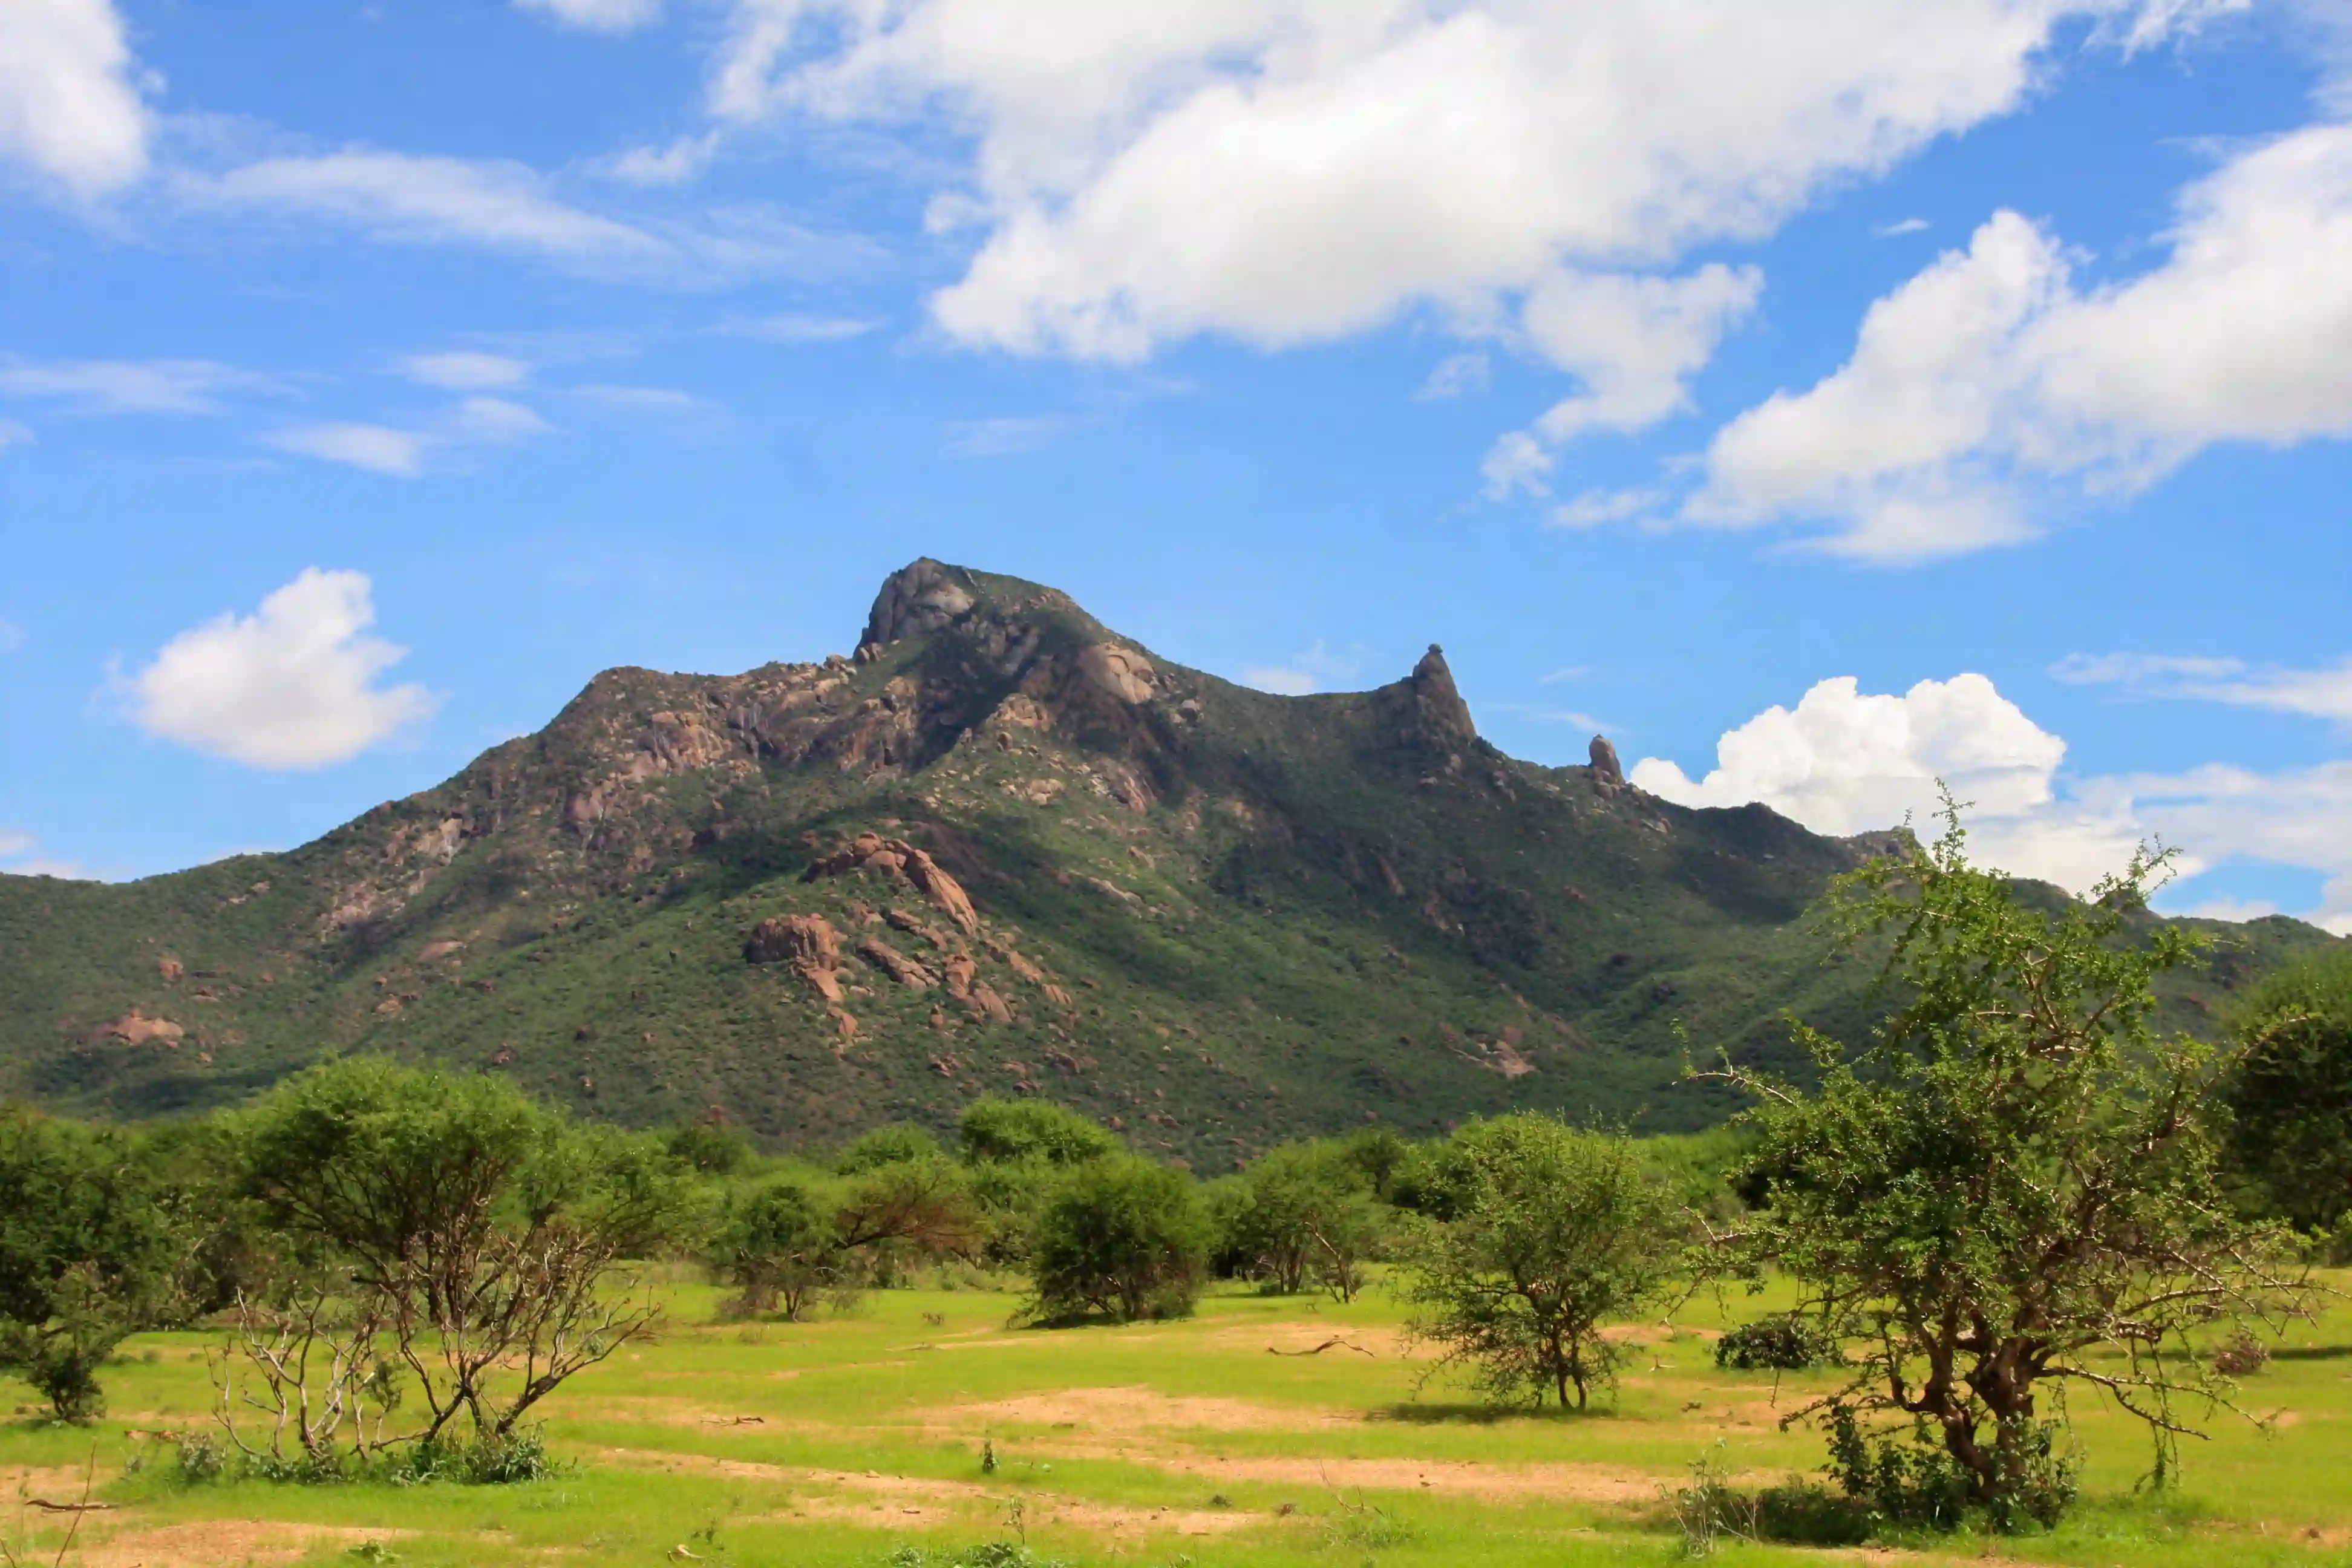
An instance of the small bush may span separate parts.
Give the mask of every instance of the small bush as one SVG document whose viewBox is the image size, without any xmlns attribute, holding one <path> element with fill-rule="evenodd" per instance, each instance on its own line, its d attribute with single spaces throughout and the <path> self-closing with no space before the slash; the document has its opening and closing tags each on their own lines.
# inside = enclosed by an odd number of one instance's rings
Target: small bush
<svg viewBox="0 0 2352 1568">
<path fill-rule="evenodd" d="M 548 1479 L 561 1473 L 564 1466 L 548 1453 L 542 1431 L 535 1427 L 511 1432 L 502 1437 L 490 1436 L 467 1446 L 460 1456 L 461 1479 L 472 1485 L 502 1485 L 525 1484 Z"/>
<path fill-rule="evenodd" d="M 228 1457 L 223 1445 L 209 1433 L 197 1432 L 183 1435 L 178 1440 L 176 1453 L 178 1471 L 183 1480 L 191 1484 L 205 1484 L 219 1479 L 226 1470 Z"/>
<path fill-rule="evenodd" d="M 1059 1559 L 1041 1558 L 1024 1544 L 998 1541 L 954 1549 L 928 1552 L 913 1545 L 898 1546 L 887 1560 L 890 1568 L 1070 1568 Z"/>
<path fill-rule="evenodd" d="M 1726 1332 L 1716 1345 L 1716 1364 L 1726 1369 L 1797 1371 L 1843 1362 L 1843 1348 L 1837 1337 L 1820 1322 L 1794 1313 L 1777 1313 L 1743 1324 Z"/>
<path fill-rule="evenodd" d="M 2235 1378 L 2254 1374 L 2263 1370 L 2272 1359 L 2270 1347 L 2251 1333 L 2242 1331 L 2215 1351 L 2211 1358 L 2212 1370 L 2222 1376 Z"/>
<path fill-rule="evenodd" d="M 1756 1537 L 1762 1541 L 1825 1547 L 1860 1546 L 1874 1535 L 1874 1519 L 1869 1510 L 1854 1500 L 1838 1495 L 1817 1484 L 1797 1483 L 1767 1489 L 1755 1499 L 1752 1514 Z"/>
<path fill-rule="evenodd" d="M 1970 1517 L 1970 1476 L 1923 1424 L 1906 1430 L 1866 1434 L 1851 1408 L 1838 1405 L 1832 1409 L 1831 1472 L 1847 1496 L 1871 1509 L 1874 1522 L 1947 1531 L 1958 1528 Z M 2003 1475 L 1994 1501 L 1977 1511 L 1996 1531 L 2011 1534 L 2053 1527 L 2078 1495 L 2079 1456 L 2055 1447 L 2062 1427 L 2056 1422 L 2035 1421 L 2021 1429 L 2012 1447 L 2017 1458 L 2012 1472 Z"/>
<path fill-rule="evenodd" d="M 1416 1536 L 1412 1527 L 1384 1509 L 1362 1501 L 1360 1493 L 1354 1503 L 1339 1498 L 1339 1510 L 1331 1520 L 1326 1532 L 1330 1545 L 1362 1551 L 1384 1550 L 1411 1543 Z"/>
<path fill-rule="evenodd" d="M 1728 1541 L 1752 1539 L 1756 1534 L 1757 1503 L 1732 1488 L 1727 1473 L 1711 1458 L 1704 1458 L 1692 1463 L 1689 1482 L 1668 1494 L 1669 1511 L 1683 1538 L 1684 1555 L 1693 1558 L 1709 1558 Z"/>
</svg>

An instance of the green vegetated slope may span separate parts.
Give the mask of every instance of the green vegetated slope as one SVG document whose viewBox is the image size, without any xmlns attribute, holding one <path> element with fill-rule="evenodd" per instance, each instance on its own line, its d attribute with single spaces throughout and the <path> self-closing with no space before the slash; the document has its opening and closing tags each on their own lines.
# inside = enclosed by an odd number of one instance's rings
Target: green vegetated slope
<svg viewBox="0 0 2352 1568">
<path fill-rule="evenodd" d="M 1707 1124 L 1727 1107 L 1677 1080 L 1685 1047 L 1785 1059 L 1784 1008 L 1833 1029 L 1860 1026 L 1872 966 L 1831 963 L 1801 915 L 1827 881 L 1875 846 L 1815 836 L 1765 808 L 1687 811 L 1622 784 L 1608 767 L 1541 768 L 1481 742 L 1436 649 L 1406 679 L 1368 693 L 1284 699 L 1232 686 L 1119 639 L 1053 589 L 924 561 L 886 582 L 856 657 L 710 679 L 622 668 L 603 673 L 542 732 L 499 745 L 440 787 L 382 806 L 307 847 L 116 887 L 0 876 L 0 1088 L 72 1109 L 141 1115 L 235 1100 L 327 1051 L 364 1049 L 494 1068 L 575 1110 L 637 1125 L 722 1110 L 768 1137 L 821 1142 L 895 1118 L 942 1124 L 981 1091 L 1048 1093 L 1115 1124 L 1138 1144 L 1214 1170 L 1276 1139 L 1374 1120 L 1423 1132 L 1471 1113 L 1540 1105 L 1661 1130 Z M 2175 1023 L 2195 1027 L 2230 988 L 2328 936 L 2273 919 L 2225 929 L 2232 946 L 2168 1003 Z"/>
</svg>

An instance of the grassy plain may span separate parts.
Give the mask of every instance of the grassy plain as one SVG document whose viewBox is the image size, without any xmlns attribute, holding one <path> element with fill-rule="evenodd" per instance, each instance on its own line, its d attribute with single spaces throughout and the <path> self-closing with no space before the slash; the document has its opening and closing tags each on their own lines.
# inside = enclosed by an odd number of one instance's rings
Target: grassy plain
<svg viewBox="0 0 2352 1568">
<path fill-rule="evenodd" d="M 205 1334 L 154 1334 L 133 1341 L 108 1380 L 113 1415 L 91 1428 L 59 1428 L 20 1413 L 0 1430 L 0 1541 L 47 1564 L 64 1537 L 63 1518 L 21 1508 L 20 1494 L 70 1502 L 92 1466 L 96 1500 L 66 1561 L 88 1568 L 388 1561 L 427 1565 L 706 1563 L 884 1568 L 911 1548 L 937 1565 L 972 1545 L 1023 1538 L 1041 1560 L 1202 1568 L 1329 1568 L 1670 1563 L 1683 1554 L 1662 1499 L 1704 1455 L 1751 1487 L 1815 1468 L 1820 1438 L 1778 1423 L 1829 1376 L 1719 1372 L 1711 1331 L 1770 1302 L 1697 1300 L 1669 1328 L 1641 1329 L 1619 1394 L 1592 1413 L 1496 1413 L 1468 1403 L 1402 1347 L 1395 1303 L 1218 1293 L 1188 1322 L 1045 1331 L 1006 1328 L 1013 1298 L 981 1290 L 877 1292 L 850 1315 L 800 1325 L 719 1323 L 714 1290 L 678 1283 L 664 1335 L 579 1378 L 551 1405 L 548 1436 L 567 1467 L 555 1479 L 511 1487 L 184 1483 L 156 1432 L 206 1424 Z M 2266 1429 L 2220 1414 L 2186 1452 L 2186 1477 L 2159 1498 L 2135 1491 L 2148 1449 L 2134 1426 L 2085 1398 L 2076 1404 L 2088 1458 L 2085 1503 L 2057 1534 L 2022 1539 L 1934 1538 L 1861 1552 L 1737 1543 L 1717 1560 L 1731 1563 L 2002 1562 L 2071 1564 L 2352 1564 L 2352 1306 L 2296 1329 L 2242 1394 Z"/>
</svg>

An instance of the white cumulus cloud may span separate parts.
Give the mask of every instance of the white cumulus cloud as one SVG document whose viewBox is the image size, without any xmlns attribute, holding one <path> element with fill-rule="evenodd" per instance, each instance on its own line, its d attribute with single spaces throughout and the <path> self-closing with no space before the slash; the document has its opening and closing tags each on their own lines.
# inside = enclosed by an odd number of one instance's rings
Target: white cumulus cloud
<svg viewBox="0 0 2352 1568">
<path fill-rule="evenodd" d="M 1863 693 L 1852 676 L 1823 679 L 1806 692 L 1794 710 L 1774 706 L 1721 737 L 1716 768 L 1694 782 L 1673 762 L 1645 757 L 1628 776 L 1648 792 L 1690 805 L 1734 805 L 1759 800 L 1820 832 L 1843 835 L 1895 826 L 1908 814 L 1923 820 L 1935 809 L 1938 777 L 1988 816 L 2015 817 L 2046 805 L 2053 798 L 2052 780 L 2065 753 L 2065 742 L 2038 727 L 1982 675 L 1961 674 L 1948 681 L 1922 680 L 1903 695 Z"/>
<path fill-rule="evenodd" d="M 122 22 L 110 0 L 8 0 L 0 18 L 0 160 L 20 163 L 81 197 L 95 197 L 129 184 L 144 174 L 148 159 L 148 115 Z"/>
<path fill-rule="evenodd" d="M 1946 681 L 1924 680 L 1900 695 L 1864 693 L 1853 677 L 1821 680 L 1793 708 L 1772 707 L 1721 736 L 1714 767 L 1696 780 L 1673 761 L 1645 756 L 1629 773 L 1636 786 L 1682 805 L 1711 808 L 1759 802 L 1821 833 L 1844 835 L 1913 824 L 1932 831 L 1939 779 L 1967 804 L 1972 854 L 1983 863 L 2081 892 L 2122 866 L 2141 842 L 2158 838 L 2182 852 L 2177 869 L 2187 879 L 2228 862 L 2258 862 L 2317 870 L 2326 879 L 2321 905 L 2302 915 L 2340 931 L 2352 931 L 2352 761 L 2268 774 L 2219 763 L 2172 775 L 2121 774 L 2064 780 L 2065 742 L 2037 724 L 1982 675 L 1962 674 Z"/>
<path fill-rule="evenodd" d="M 1751 311 L 1762 289 L 1762 274 L 1754 268 L 1729 268 L 1717 262 L 1684 278 L 1559 271 L 1530 291 L 1522 309 L 1522 324 L 1532 342 L 1553 364 L 1579 378 L 1585 390 L 1556 405 L 1538 421 L 1537 431 L 1549 444 L 1560 444 L 1592 429 L 1633 432 L 1691 407 L 1687 379 L 1707 363 L 1723 334 Z"/>
<path fill-rule="evenodd" d="M 1826 525 L 1825 547 L 1861 558 L 1898 561 L 1956 553 L 2032 537 L 2039 510 L 2138 490 L 2215 442 L 2275 445 L 2352 434 L 2352 124 L 2299 130 L 2238 154 L 2184 192 L 2165 260 L 2131 279 L 2086 289 L 2074 283 L 2077 260 L 2039 226 L 2012 212 L 1997 213 L 1969 241 L 1870 307 L 1847 364 L 1806 392 L 1779 394 L 1721 429 L 1706 455 L 1706 482 L 1685 510 L 1688 521 L 1730 527 L 1793 520 Z"/>
<path fill-rule="evenodd" d="M 247 765 L 270 770 L 313 769 L 348 760 L 430 716 L 438 701 L 420 685 L 380 685 L 380 679 L 406 655 L 404 649 L 368 633 L 374 621 L 371 580 L 360 572 L 310 569 L 267 596 L 252 616 L 227 614 L 172 638 L 148 666 L 120 682 L 129 715 L 147 733 Z"/>
<path fill-rule="evenodd" d="M 953 342 L 1023 353 L 1131 362 L 1202 333 L 1276 348 L 1339 339 L 1425 310 L 1448 330 L 1549 361 L 1580 384 L 1538 421 L 1497 444 L 1485 468 L 1490 495 L 1546 494 L 1552 451 L 1588 432 L 1639 430 L 1691 406 L 1691 380 L 1755 307 L 1762 281 L 1753 268 L 1684 263 L 1697 247 L 1760 239 L 1839 182 L 1880 174 L 1926 144 L 2016 109 L 2046 76 L 2062 26 L 2087 19 L 2104 47 L 2141 48 L 2203 19 L 2205 0 L 1945 0 L 1931 6 L 1834 0 L 1733 6 L 1703 0 L 731 0 L 734 25 L 710 86 L 710 107 L 723 124 L 782 115 L 951 129 L 975 149 L 967 172 L 934 193 L 931 227 L 977 234 L 970 265 L 929 301 L 935 324 Z M 1426 395 L 1463 389 L 1442 374 Z"/>
</svg>

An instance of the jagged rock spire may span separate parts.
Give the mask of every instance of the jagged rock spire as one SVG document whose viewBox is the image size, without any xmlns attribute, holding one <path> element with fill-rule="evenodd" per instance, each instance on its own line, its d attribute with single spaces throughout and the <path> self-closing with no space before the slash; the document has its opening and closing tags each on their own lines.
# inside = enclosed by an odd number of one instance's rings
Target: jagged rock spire
<svg viewBox="0 0 2352 1568">
<path fill-rule="evenodd" d="M 1591 768 L 1594 782 L 1609 788 L 1622 786 L 1626 782 L 1618 755 L 1612 743 L 1604 736 L 1595 735 L 1591 741 L 1590 750 Z"/>
<path fill-rule="evenodd" d="M 1413 669 L 1411 679 L 1422 732 L 1433 743 L 1444 750 L 1460 750 L 1478 737 L 1473 718 L 1454 682 L 1440 647 L 1433 643 Z"/>
</svg>

